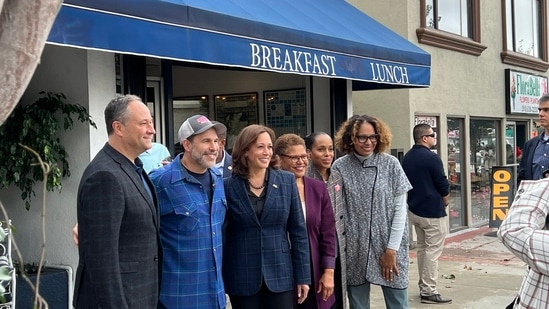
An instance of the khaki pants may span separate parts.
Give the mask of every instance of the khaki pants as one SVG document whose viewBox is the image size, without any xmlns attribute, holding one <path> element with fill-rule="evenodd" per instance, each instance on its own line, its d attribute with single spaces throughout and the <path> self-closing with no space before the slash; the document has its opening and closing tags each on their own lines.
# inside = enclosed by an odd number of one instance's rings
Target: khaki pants
<svg viewBox="0 0 549 309">
<path fill-rule="evenodd" d="M 448 232 L 447 217 L 437 218 L 428 218 L 420 217 L 408 210 L 409 224 L 414 226 L 417 236 L 417 259 L 419 278 L 418 284 L 421 296 L 427 296 L 439 294 L 436 288 L 438 273 L 438 260 L 443 251 L 444 241 Z"/>
</svg>

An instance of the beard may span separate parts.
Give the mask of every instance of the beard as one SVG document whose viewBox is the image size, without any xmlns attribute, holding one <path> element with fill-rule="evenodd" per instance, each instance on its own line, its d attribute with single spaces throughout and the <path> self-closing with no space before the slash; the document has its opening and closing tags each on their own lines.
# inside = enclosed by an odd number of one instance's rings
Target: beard
<svg viewBox="0 0 549 309">
<path fill-rule="evenodd" d="M 211 168 L 215 165 L 215 158 L 217 158 L 218 153 L 217 151 L 213 153 L 212 153 L 208 151 L 200 152 L 194 148 L 191 151 L 191 158 L 199 165 L 206 169 Z M 214 157 L 211 161 L 208 156 L 209 154 L 213 154 Z"/>
</svg>

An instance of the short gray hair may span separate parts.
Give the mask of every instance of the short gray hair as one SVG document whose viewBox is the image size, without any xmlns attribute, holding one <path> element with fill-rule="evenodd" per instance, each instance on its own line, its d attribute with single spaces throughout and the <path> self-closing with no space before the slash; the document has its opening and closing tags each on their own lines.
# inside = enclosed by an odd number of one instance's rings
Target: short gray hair
<svg viewBox="0 0 549 309">
<path fill-rule="evenodd" d="M 105 119 L 107 132 L 109 136 L 114 132 L 112 125 L 114 121 L 119 121 L 125 125 L 128 117 L 127 109 L 128 105 L 131 101 L 137 101 L 142 102 L 141 98 L 135 95 L 128 94 L 124 95 L 117 94 L 115 98 L 110 101 L 107 105 L 104 112 Z"/>
</svg>

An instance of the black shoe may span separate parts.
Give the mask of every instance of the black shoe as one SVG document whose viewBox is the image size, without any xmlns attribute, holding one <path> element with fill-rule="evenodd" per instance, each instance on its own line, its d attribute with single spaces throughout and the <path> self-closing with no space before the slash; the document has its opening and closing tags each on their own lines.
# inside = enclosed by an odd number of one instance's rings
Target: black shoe
<svg viewBox="0 0 549 309">
<path fill-rule="evenodd" d="M 452 301 L 452 299 L 448 299 L 442 298 L 440 294 L 433 294 L 435 295 L 425 296 L 421 296 L 421 303 L 434 304 L 444 304 L 451 303 Z"/>
</svg>

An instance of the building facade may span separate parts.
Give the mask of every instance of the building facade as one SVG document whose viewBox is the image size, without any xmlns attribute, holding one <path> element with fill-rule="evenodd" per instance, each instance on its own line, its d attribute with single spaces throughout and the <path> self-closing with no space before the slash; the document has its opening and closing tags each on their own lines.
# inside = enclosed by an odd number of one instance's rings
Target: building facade
<svg viewBox="0 0 549 309">
<path fill-rule="evenodd" d="M 136 2 L 131 0 L 105 1 L 65 0 L 55 22 L 38 67 L 22 99 L 22 104 L 34 102 L 42 91 L 64 93 L 69 101 L 86 107 L 97 125 L 96 129 L 77 123 L 74 130 L 60 136 L 69 155 L 71 177 L 64 180 L 62 193 L 52 192 L 47 193 L 46 236 L 46 264 L 77 265 L 77 247 L 73 244 L 71 230 L 76 221 L 76 194 L 81 175 L 87 165 L 108 139 L 102 112 L 115 93 L 130 93 L 140 95 L 150 108 L 155 120 L 156 140 L 168 146 L 174 156 L 178 151 L 177 130 L 185 118 L 194 114 L 205 114 L 228 125 L 228 150 L 241 128 L 252 123 L 261 123 L 272 127 L 278 135 L 290 132 L 305 135 L 314 131 L 324 131 L 333 134 L 341 122 L 353 113 L 353 93 L 378 89 L 423 88 L 429 86 L 431 61 L 428 53 L 344 1 L 318 0 L 261 0 L 257 1 L 235 0 L 213 4 L 200 0 L 178 1 L 144 0 Z M 25 211 L 16 187 L 0 191 L 2 203 L 7 206 L 14 226 L 26 226 L 15 235 L 26 261 L 37 261 L 40 255 L 41 241 L 40 211 L 41 199 L 34 199 L 30 211 Z"/>
<path fill-rule="evenodd" d="M 377 90 L 365 92 L 353 92 L 353 112 L 359 114 L 370 114 L 380 117 L 391 126 L 393 133 L 393 148 L 406 152 L 413 143 L 411 130 L 416 123 L 425 122 L 433 126 L 438 134 L 438 146 L 436 150 L 443 159 L 451 185 L 449 216 L 451 231 L 487 224 L 491 220 L 498 220 L 506 211 L 498 212 L 496 208 L 501 207 L 505 210 L 509 203 L 492 198 L 490 182 L 493 166 L 511 166 L 514 173 L 520 158 L 520 149 L 528 139 L 538 134 L 537 115 L 537 99 L 547 92 L 548 47 L 547 40 L 547 0 L 522 1 L 512 0 L 491 1 L 469 0 L 444 1 L 440 0 L 399 1 L 393 0 L 378 2 L 350 0 L 351 3 L 431 54 L 432 58 L 431 83 L 428 89 Z"/>
<path fill-rule="evenodd" d="M 156 140 L 165 144 L 175 156 L 177 149 L 176 131 L 187 116 L 200 113 L 225 123 L 229 129 L 228 148 L 241 127 L 251 123 L 263 123 L 274 128 L 277 134 L 291 132 L 304 135 L 317 130 L 334 133 L 341 122 L 354 113 L 378 116 L 389 124 L 393 132 L 392 152 L 399 157 L 412 145 L 411 132 L 415 123 L 427 122 L 436 128 L 439 144 L 437 150 L 445 163 L 452 186 L 449 218 L 451 231 L 486 224 L 490 218 L 490 170 L 495 166 L 516 166 L 519 159 L 517 149 L 537 132 L 535 99 L 547 91 L 547 0 L 532 1 L 532 6 L 522 7 L 527 1 L 433 0 L 407 1 L 352 1 L 347 2 L 402 36 L 398 39 L 373 23 L 344 28 L 333 17 L 329 24 L 341 31 L 357 31 L 357 42 L 330 39 L 340 50 L 317 58 L 316 72 L 305 72 L 305 66 L 288 68 L 296 59 L 288 60 L 286 72 L 272 63 L 250 62 L 258 67 L 176 59 L 171 56 L 155 54 L 157 46 L 169 46 L 173 42 L 129 28 L 105 32 L 105 20 L 87 24 L 85 18 L 71 19 L 69 15 L 62 15 L 64 27 L 54 27 L 35 74 L 21 102 L 34 102 L 40 91 L 63 92 L 71 102 L 86 106 L 97 124 L 98 130 L 76 123 L 74 129 L 60 138 L 67 147 L 72 177 L 64 180 L 62 194 L 48 193 L 46 222 L 47 243 L 46 260 L 50 264 L 76 265 L 78 256 L 70 232 L 76 220 L 76 193 L 80 178 L 86 166 L 107 140 L 103 109 L 115 93 L 134 93 L 143 97 L 154 116 L 157 133 Z M 2 203 L 7 206 L 14 226 L 26 226 L 15 235 L 27 261 L 38 261 L 40 245 L 40 202 L 37 198 L 29 211 L 25 211 L 16 188 L 0 191 Z M 332 69 L 330 59 L 351 59 L 348 53 L 355 52 L 355 44 L 378 53 L 367 56 L 355 54 L 345 67 L 346 75 L 320 76 Z M 229 48 L 209 49 L 198 45 L 204 38 L 193 42 L 188 54 L 200 49 L 200 55 L 217 56 L 243 54 Z M 78 6 L 86 1 L 65 1 L 63 12 L 76 12 L 102 18 L 111 18 L 100 7 L 80 12 Z M 279 17 L 288 19 L 303 18 L 302 24 L 308 25 L 306 18 L 319 3 L 315 2 L 310 9 Z M 312 35 L 311 46 L 299 46 L 295 55 L 307 48 L 319 51 L 323 40 Z M 407 47 L 396 52 L 386 52 L 394 46 L 380 37 L 390 37 Z M 121 44 L 133 39 L 142 50 L 117 50 Z M 378 38 L 378 47 L 368 49 L 361 40 L 369 36 Z M 368 62 L 372 56 L 393 55 L 392 62 Z M 276 56 L 278 46 L 259 48 Z M 256 39 L 243 45 L 257 52 Z M 94 1 L 95 6 L 109 5 L 111 1 Z M 88 46 L 88 42 L 108 44 L 103 47 Z M 460 11 L 460 19 L 444 13 Z M 287 3 L 292 1 L 262 1 L 256 3 Z M 421 62 L 407 61 L 420 54 Z M 138 16 L 134 20 L 146 23 L 150 21 Z M 164 20 L 161 27 L 173 25 Z M 316 26 L 325 25 L 320 18 Z M 335 1 L 322 1 L 328 6 Z M 179 46 L 171 52 L 179 53 Z"/>
</svg>

